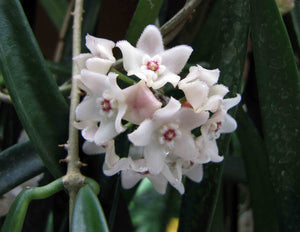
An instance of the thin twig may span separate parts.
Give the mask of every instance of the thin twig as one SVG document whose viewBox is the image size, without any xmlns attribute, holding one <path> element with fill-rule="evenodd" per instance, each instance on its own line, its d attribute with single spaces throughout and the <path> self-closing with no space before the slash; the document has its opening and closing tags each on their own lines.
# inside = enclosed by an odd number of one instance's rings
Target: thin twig
<svg viewBox="0 0 300 232">
<path fill-rule="evenodd" d="M 0 91 L 0 100 L 1 102 L 10 103 L 11 104 L 12 103 L 11 99 L 9 95 L 4 93 Z"/>
<path fill-rule="evenodd" d="M 75 1 L 73 0 L 69 3 L 69 5 L 66 12 L 64 19 L 59 35 L 59 39 L 55 52 L 54 58 L 54 62 L 59 62 L 61 59 L 63 53 L 64 43 L 65 36 L 67 32 L 68 27 L 71 16 L 71 12 L 73 8 L 74 4 Z"/>
<path fill-rule="evenodd" d="M 183 8 L 167 22 L 160 28 L 163 37 L 168 37 L 168 41 L 165 41 L 164 39 L 165 44 L 169 43 L 179 32 L 181 30 L 176 30 L 176 28 L 182 25 L 183 26 L 189 18 L 193 12 L 196 7 L 200 4 L 202 0 L 187 0 Z M 169 36 L 170 32 L 171 34 L 172 32 L 172 36 Z M 173 33 L 175 31 L 177 31 L 177 33 Z"/>
<path fill-rule="evenodd" d="M 75 119 L 75 109 L 79 102 L 79 92 L 76 80 L 74 79 L 72 80 L 71 99 L 70 107 L 69 126 L 69 137 L 67 146 L 68 150 L 68 155 L 66 159 L 68 163 L 68 168 L 66 176 L 63 177 L 64 184 L 69 193 L 70 202 L 69 203 L 69 212 L 70 224 L 75 200 L 78 191 L 83 184 L 84 180 L 84 176 L 80 172 L 81 163 L 79 156 L 78 133 L 77 129 L 73 126 Z M 73 28 L 73 57 L 79 55 L 81 51 L 81 27 L 83 8 L 83 0 L 76 0 L 75 4 Z M 79 73 L 78 67 L 73 60 L 72 73 L 72 77 Z"/>
</svg>

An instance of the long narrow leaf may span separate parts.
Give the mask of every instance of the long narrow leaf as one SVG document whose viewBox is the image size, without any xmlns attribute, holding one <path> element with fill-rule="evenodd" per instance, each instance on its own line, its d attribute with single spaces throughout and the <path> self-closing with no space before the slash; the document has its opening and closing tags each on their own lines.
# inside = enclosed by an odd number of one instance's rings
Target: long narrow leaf
<svg viewBox="0 0 300 232">
<path fill-rule="evenodd" d="M 243 157 L 245 161 L 246 170 L 248 178 L 252 202 L 252 205 L 254 220 L 255 231 L 260 232 L 266 231 L 279 232 L 279 227 L 276 215 L 276 202 L 274 196 L 274 190 L 270 180 L 270 175 L 269 170 L 265 167 L 268 167 L 268 158 L 261 137 L 251 121 L 240 106 L 237 116 L 238 127 L 237 131 L 241 144 Z"/>
<path fill-rule="evenodd" d="M 30 142 L 27 142 L 15 145 L 5 150 L 0 153 L 0 195 L 2 195 L 13 188 L 22 183 L 30 179 L 39 174 L 43 171 L 44 167 L 43 163 L 40 159 L 36 154 Z"/>
<path fill-rule="evenodd" d="M 220 29 L 218 37 L 219 42 L 214 50 L 212 57 L 213 62 L 212 66 L 220 68 L 221 76 L 219 82 L 225 84 L 234 93 L 239 91 L 244 69 L 248 41 L 249 25 L 249 1 L 234 1 L 226 0 L 221 7 L 223 11 L 219 27 Z M 221 164 L 206 164 L 204 170 L 204 178 L 202 182 L 198 184 L 188 180 L 186 186 L 186 192 L 183 198 L 180 222 L 179 231 L 210 231 L 219 194 L 223 169 L 223 163 Z M 220 154 L 227 154 L 230 136 L 223 136 L 218 142 Z"/>
<path fill-rule="evenodd" d="M 299 142 L 300 134 L 300 87 L 299 76 L 292 48 L 282 18 L 274 1 L 270 0 L 261 1 L 257 0 L 251 0 L 251 36 L 252 40 L 259 99 L 262 120 L 263 134 L 269 161 L 269 167 L 271 176 L 271 180 L 274 187 L 278 210 L 284 231 L 300 231 L 300 164 L 299 160 L 300 150 Z"/>
<path fill-rule="evenodd" d="M 68 121 L 68 108 L 66 103 L 59 91 L 57 86 L 46 65 L 18 0 L 14 0 L 8 1 L 4 0 L 0 0 L 0 64 L 6 84 L 11 96 L 14 106 L 21 121 L 30 138 L 31 142 L 47 168 L 56 177 L 61 176 L 62 172 L 58 163 L 60 151 L 58 147 L 59 144 L 65 143 Z"/>
<path fill-rule="evenodd" d="M 144 28 L 149 24 L 154 24 L 155 20 L 157 17 L 161 6 L 163 1 L 161 0 L 154 0 L 150 1 L 140 0 L 138 4 L 135 12 L 130 24 L 129 28 L 127 32 L 126 38 L 130 43 L 135 44 L 137 41 Z"/>
<path fill-rule="evenodd" d="M 67 8 L 68 4 L 66 0 L 39 0 L 42 5 L 44 9 L 47 13 L 49 17 L 57 29 L 58 30 L 60 30 L 62 25 Z"/>
<path fill-rule="evenodd" d="M 293 10 L 291 12 L 292 20 L 294 28 L 297 38 L 298 45 L 300 48 L 300 3 L 296 1 L 295 2 L 295 6 Z"/>
<path fill-rule="evenodd" d="M 107 223 L 100 204 L 99 200 L 95 194 L 88 185 L 86 185 L 80 189 L 75 202 L 72 220 L 72 232 L 97 232 L 108 231 Z"/>
</svg>

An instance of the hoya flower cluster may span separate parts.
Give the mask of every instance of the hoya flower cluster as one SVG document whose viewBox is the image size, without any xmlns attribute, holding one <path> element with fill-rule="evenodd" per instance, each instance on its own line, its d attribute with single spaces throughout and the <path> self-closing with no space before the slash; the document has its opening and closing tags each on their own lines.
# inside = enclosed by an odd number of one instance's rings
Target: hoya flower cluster
<svg viewBox="0 0 300 232">
<path fill-rule="evenodd" d="M 96 38 L 89 35 L 86 38 L 86 45 L 92 53 L 82 54 L 74 58 L 77 62 L 81 71 L 76 77 L 79 87 L 87 94 L 77 107 L 75 127 L 82 130 L 82 135 L 86 141 L 83 148 L 86 153 L 92 154 L 105 152 L 104 173 L 109 176 L 121 172 L 121 178 L 122 186 L 127 189 L 132 187 L 144 178 L 148 178 L 159 193 L 165 193 L 168 182 L 182 194 L 184 194 L 183 175 L 196 182 L 200 182 L 203 176 L 203 170 L 202 165 L 209 162 L 219 162 L 224 159 L 219 154 L 216 142 L 221 133 L 228 133 L 234 131 L 236 127 L 236 121 L 226 112 L 240 102 L 240 96 L 224 99 L 229 90 L 223 85 L 217 83 L 219 76 L 219 69 L 207 70 L 198 65 L 190 68 L 189 72 L 184 79 L 179 76 L 192 52 L 192 47 L 183 44 L 164 51 L 163 41 L 159 29 L 152 25 L 148 25 L 144 30 L 135 47 L 125 40 L 114 43 L 108 40 Z M 123 66 L 128 76 L 136 75 L 138 81 L 126 88 L 121 88 L 117 81 L 119 75 L 109 71 L 115 60 L 112 50 L 115 46 L 121 50 L 123 58 Z M 122 132 L 126 133 L 130 144 L 128 157 L 120 157 L 115 151 L 115 138 Z M 170 89 L 181 93 L 181 97 L 174 97 L 165 91 Z"/>
</svg>

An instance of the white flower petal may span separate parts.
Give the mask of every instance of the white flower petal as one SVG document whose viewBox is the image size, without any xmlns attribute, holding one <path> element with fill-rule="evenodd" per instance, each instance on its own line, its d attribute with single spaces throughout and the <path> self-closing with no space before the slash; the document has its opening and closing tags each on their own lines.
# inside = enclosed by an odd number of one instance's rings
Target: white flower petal
<svg viewBox="0 0 300 232">
<path fill-rule="evenodd" d="M 100 107 L 101 106 L 97 107 L 96 103 L 95 98 L 91 97 L 87 98 L 84 99 L 76 108 L 75 112 L 76 116 L 76 120 L 88 120 L 99 121 L 101 117 L 99 113 Z"/>
<path fill-rule="evenodd" d="M 224 97 L 229 91 L 228 87 L 225 86 L 221 84 L 217 84 L 215 85 L 210 87 L 209 96 L 218 95 L 222 97 Z"/>
<path fill-rule="evenodd" d="M 102 74 L 89 71 L 85 69 L 84 68 L 81 72 L 81 77 L 80 79 L 86 87 L 90 89 L 93 94 L 99 96 L 104 91 L 109 88 L 109 83 L 108 78 L 107 76 Z"/>
<path fill-rule="evenodd" d="M 115 129 L 115 125 L 114 121 L 102 121 L 100 124 L 100 126 L 95 135 L 94 139 L 96 144 L 99 145 L 103 145 L 107 142 L 112 139 L 118 134 Z"/>
<path fill-rule="evenodd" d="M 209 97 L 206 103 L 201 109 L 202 110 L 207 110 L 212 112 L 213 113 L 217 111 L 220 108 L 220 104 L 221 105 L 223 101 L 223 97 L 222 97 L 218 95 L 214 95 L 214 96 Z M 197 110 L 196 112 L 198 112 Z"/>
<path fill-rule="evenodd" d="M 87 59 L 86 64 L 87 69 L 91 71 L 103 74 L 106 74 L 109 70 L 111 66 L 114 63 L 111 61 L 106 59 L 102 59 L 97 57 L 94 57 Z"/>
<path fill-rule="evenodd" d="M 125 189 L 129 189 L 136 185 L 139 181 L 143 178 L 142 175 L 138 174 L 137 173 L 130 170 L 125 170 L 121 172 L 121 183 L 123 188 Z"/>
<path fill-rule="evenodd" d="M 93 58 L 93 55 L 89 53 L 82 53 L 84 54 L 80 54 L 77 56 L 73 57 L 73 62 L 74 60 L 78 68 L 78 70 L 82 70 L 82 69 L 86 68 L 86 63 L 87 59 L 91 58 L 92 56 Z"/>
<path fill-rule="evenodd" d="M 183 174 L 187 176 L 190 179 L 195 182 L 199 183 L 203 178 L 203 165 L 201 164 L 194 164 L 193 167 L 190 168 L 186 170 L 184 170 Z"/>
<path fill-rule="evenodd" d="M 153 120 L 155 120 L 159 126 L 167 122 L 169 122 L 174 115 L 181 107 L 181 103 L 177 100 L 172 97 L 171 98 L 166 106 L 156 111 L 153 116 Z"/>
<path fill-rule="evenodd" d="M 99 57 L 102 58 L 108 59 L 114 62 L 115 60 L 115 59 L 112 53 L 112 50 L 115 45 L 116 44 L 112 41 L 106 39 L 98 38 L 94 37 L 90 35 L 87 35 L 86 38 L 86 46 L 93 54 L 94 55 Z"/>
<path fill-rule="evenodd" d="M 84 138 L 88 141 L 92 142 L 94 141 L 94 137 L 98 129 L 98 127 L 96 123 L 95 122 L 91 122 L 88 126 L 83 129 L 81 133 L 83 138 Z"/>
<path fill-rule="evenodd" d="M 193 137 L 190 131 L 181 131 L 182 134 L 181 135 L 178 139 L 175 140 L 174 149 L 173 153 L 178 156 L 185 160 L 194 160 L 199 156 L 199 152 L 197 148 Z"/>
<path fill-rule="evenodd" d="M 237 126 L 237 124 L 234 118 L 233 118 L 228 114 L 227 113 L 223 120 L 221 125 L 220 128 L 219 132 L 222 133 L 230 133 L 236 130 Z"/>
<path fill-rule="evenodd" d="M 158 89 L 162 87 L 167 83 L 168 83 L 168 82 L 172 84 L 174 88 L 175 88 L 178 83 L 180 79 L 180 76 L 174 74 L 170 72 L 166 74 L 159 77 L 156 81 L 155 80 L 151 86 L 154 89 Z"/>
<path fill-rule="evenodd" d="M 85 153 L 89 155 L 98 154 L 105 153 L 105 149 L 101 146 L 96 145 L 94 142 L 91 142 L 85 141 L 83 145 L 82 149 L 84 152 Z"/>
<path fill-rule="evenodd" d="M 140 70 L 140 68 L 142 64 L 142 60 L 144 53 L 143 55 L 142 51 L 134 47 L 128 42 L 124 40 L 122 41 L 117 42 L 116 47 L 120 48 L 121 51 L 123 56 L 123 64 L 124 68 L 128 73 L 128 75 L 132 75 L 135 74 L 134 70 Z"/>
<path fill-rule="evenodd" d="M 115 121 L 115 128 L 118 133 L 120 133 L 124 131 L 125 131 L 126 128 L 122 125 L 121 121 L 123 117 L 124 116 L 127 109 L 127 105 L 125 104 L 121 104 L 119 103 L 118 111 Z"/>
<path fill-rule="evenodd" d="M 171 72 L 176 74 L 180 73 L 190 56 L 193 50 L 190 46 L 184 45 L 180 45 L 167 50 L 160 54 L 162 58 L 162 64 Z"/>
<path fill-rule="evenodd" d="M 184 194 L 185 189 L 184 186 L 181 181 L 181 177 L 179 178 L 175 178 L 171 171 L 170 170 L 166 164 L 163 169 L 162 173 L 171 185 L 174 187 L 178 190 L 180 194 Z"/>
<path fill-rule="evenodd" d="M 130 134 L 128 136 L 129 139 L 134 145 L 139 146 L 144 146 L 148 145 L 151 141 L 152 136 L 154 128 L 153 127 L 153 123 L 151 120 L 147 119 L 146 120 L 142 122 L 138 128 Z"/>
<path fill-rule="evenodd" d="M 210 86 L 214 85 L 218 80 L 219 78 L 220 73 L 219 69 L 216 69 L 212 70 L 206 69 L 199 65 L 195 66 L 190 67 L 190 72 L 186 78 L 185 79 L 186 82 L 191 81 L 197 79 L 205 82 Z"/>
<path fill-rule="evenodd" d="M 185 96 L 188 102 L 192 105 L 193 109 L 197 112 L 202 109 L 202 107 L 207 101 L 209 92 L 209 88 L 207 84 L 205 82 L 197 80 L 194 80 L 196 81 L 186 83 L 182 81 L 179 82 L 179 88 L 183 90 L 185 94 Z"/>
<path fill-rule="evenodd" d="M 150 173 L 156 175 L 160 173 L 162 171 L 164 163 L 165 158 L 165 154 L 164 147 L 160 146 L 160 144 L 155 144 L 155 142 L 150 145 L 144 148 L 144 155 L 146 162 L 146 164 L 149 169 Z"/>
<path fill-rule="evenodd" d="M 148 25 L 144 30 L 139 39 L 136 46 L 139 49 L 143 51 L 152 57 L 153 56 L 163 51 L 164 50 L 162 37 L 160 32 L 158 28 L 156 26 L 152 25 Z"/>
<path fill-rule="evenodd" d="M 165 194 L 166 192 L 167 185 L 168 181 L 161 175 L 147 175 L 147 177 L 151 182 L 155 190 L 160 194 Z"/>
<path fill-rule="evenodd" d="M 178 113 L 178 118 L 180 123 L 180 127 L 185 129 L 189 131 L 194 129 L 195 128 L 199 127 L 204 124 L 207 120 L 209 116 L 209 113 L 207 112 L 195 113 L 191 108 L 183 107 Z"/>
<path fill-rule="evenodd" d="M 233 107 L 237 105 L 241 100 L 241 96 L 240 94 L 236 94 L 238 95 L 234 98 L 232 98 L 224 99 L 222 106 L 223 106 L 225 110 L 228 110 Z"/>
</svg>

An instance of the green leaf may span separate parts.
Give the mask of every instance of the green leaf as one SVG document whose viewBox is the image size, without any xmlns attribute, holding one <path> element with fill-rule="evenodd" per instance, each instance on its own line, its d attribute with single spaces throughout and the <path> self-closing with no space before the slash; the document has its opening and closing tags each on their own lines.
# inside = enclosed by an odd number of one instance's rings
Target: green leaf
<svg viewBox="0 0 300 232">
<path fill-rule="evenodd" d="M 295 6 L 293 10 L 291 12 L 292 20 L 294 27 L 294 28 L 296 35 L 299 48 L 300 46 L 300 3 L 296 1 L 295 2 Z"/>
<path fill-rule="evenodd" d="M 47 68 L 45 62 L 36 42 L 18 0 L 7 1 L 5 0 L 0 0 L 0 67 L 15 108 L 20 120 L 40 158 L 53 176 L 57 177 L 63 175 L 58 161 L 61 157 L 59 156 L 62 151 L 58 147 L 59 144 L 65 143 L 68 123 L 68 108 L 66 103 L 59 91 L 55 82 L 51 74 Z"/>
<path fill-rule="evenodd" d="M 0 153 L 0 195 L 2 195 L 18 185 L 30 179 L 39 174 L 43 171 L 44 167 L 43 163 L 40 159 L 36 154 L 30 142 L 25 142 L 20 144 L 17 144 L 5 150 Z"/>
<path fill-rule="evenodd" d="M 86 185 L 80 189 L 76 198 L 73 212 L 72 221 L 72 232 L 97 232 L 108 231 L 107 223 L 99 201 L 95 194 L 88 185 Z"/>
<path fill-rule="evenodd" d="M 300 89 L 299 74 L 297 68 L 293 51 L 282 18 L 274 1 L 270 0 L 261 1 L 257 0 L 251 0 L 251 33 L 258 91 L 262 122 L 263 135 L 268 156 L 271 179 L 275 192 L 277 207 L 284 230 L 285 231 L 299 231 L 300 227 L 300 216 L 299 212 L 300 192 L 300 148 L 299 144 L 300 132 Z"/>
<path fill-rule="evenodd" d="M 154 24 L 156 18 L 158 17 L 159 11 L 163 2 L 163 0 L 154 0 L 150 1 L 146 0 L 140 0 L 138 4 L 135 12 L 132 19 L 129 27 L 127 31 L 126 38 L 131 44 L 136 44 L 137 41 L 146 26 L 150 24 Z"/>
<path fill-rule="evenodd" d="M 57 29 L 58 30 L 60 30 L 65 16 L 68 5 L 67 1 L 63 0 L 39 0 L 44 9 L 47 13 L 49 17 Z"/>
<path fill-rule="evenodd" d="M 6 217 L 3 227 L 1 228 L 1 232 L 21 232 L 28 207 L 31 201 L 32 200 L 43 199 L 47 198 L 63 189 L 63 185 L 62 178 L 60 178 L 43 187 L 36 187 L 25 189 L 18 195 L 10 208 L 8 215 Z"/>
<path fill-rule="evenodd" d="M 222 13 L 219 20 L 220 26 L 216 25 L 220 30 L 217 38 L 218 44 L 214 44 L 215 49 L 213 49 L 212 58 L 212 67 L 219 68 L 221 72 L 219 82 L 229 87 L 232 97 L 236 92 L 240 91 L 241 82 L 243 74 L 248 43 L 249 23 L 249 1 L 239 1 L 225 0 L 221 4 Z M 200 184 L 187 180 L 186 183 L 186 191 L 182 202 L 179 227 L 179 231 L 210 231 L 215 211 L 220 189 L 223 169 L 223 163 L 219 164 L 204 164 L 204 178 Z M 227 153 L 230 135 L 223 135 L 218 142 L 220 155 L 224 155 Z M 231 111 L 233 117 L 235 111 Z"/>
<path fill-rule="evenodd" d="M 54 218 L 53 211 L 49 211 L 51 212 L 49 213 L 47 223 L 45 228 L 45 232 L 54 232 Z"/>
<path fill-rule="evenodd" d="M 269 164 L 268 159 L 262 139 L 251 120 L 240 106 L 237 116 L 238 127 L 237 132 L 241 143 L 243 158 L 244 158 L 251 196 L 251 200 L 253 212 L 255 231 L 260 232 L 266 231 L 279 232 L 279 227 L 276 215 L 276 203 L 274 195 L 274 190 L 270 180 L 270 174 L 267 168 Z"/>
</svg>

